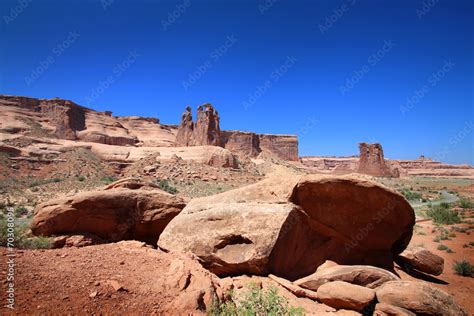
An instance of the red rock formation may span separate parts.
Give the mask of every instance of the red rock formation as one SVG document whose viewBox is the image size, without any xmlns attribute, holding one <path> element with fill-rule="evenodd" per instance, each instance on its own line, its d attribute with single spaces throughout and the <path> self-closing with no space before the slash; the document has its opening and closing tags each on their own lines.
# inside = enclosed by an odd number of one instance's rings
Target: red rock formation
<svg viewBox="0 0 474 316">
<path fill-rule="evenodd" d="M 279 135 L 263 134 L 259 135 L 259 142 L 261 150 L 269 151 L 281 159 L 293 161 L 298 161 L 298 141 L 297 136 L 289 135 Z"/>
<path fill-rule="evenodd" d="M 194 125 L 192 117 L 191 109 L 188 105 L 188 107 L 186 107 L 186 111 L 182 114 L 181 121 L 180 125 L 179 126 L 177 135 L 176 140 L 177 144 L 181 146 L 190 146 L 193 140 L 193 135 Z"/>
<path fill-rule="evenodd" d="M 251 132 L 229 131 L 221 131 L 221 144 L 227 149 L 239 155 L 252 157 L 256 157 L 261 151 L 259 143 L 259 138 L 257 134 Z"/>
<path fill-rule="evenodd" d="M 56 99 L 51 99 L 49 100 L 43 100 L 39 105 L 39 111 L 47 116 L 56 127 L 55 133 L 57 137 L 64 139 L 77 140 L 76 131 L 80 131 L 85 129 L 85 108 L 82 107 L 68 100 Z"/>
<path fill-rule="evenodd" d="M 218 113 L 211 104 L 206 104 L 198 107 L 197 120 L 194 127 L 193 136 L 193 145 L 201 146 L 203 145 L 220 146 L 220 133 L 219 118 Z"/>
<path fill-rule="evenodd" d="M 374 144 L 360 143 L 359 145 L 360 155 L 359 159 L 358 172 L 364 174 L 375 176 L 392 177 L 398 177 L 398 174 L 390 169 L 386 163 L 384 157 L 382 146 L 378 143 Z"/>
</svg>

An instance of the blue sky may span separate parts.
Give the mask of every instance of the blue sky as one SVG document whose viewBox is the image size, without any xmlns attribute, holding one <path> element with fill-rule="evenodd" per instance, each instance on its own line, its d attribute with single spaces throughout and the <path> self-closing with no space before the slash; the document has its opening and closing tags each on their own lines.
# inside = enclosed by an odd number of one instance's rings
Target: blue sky
<svg viewBox="0 0 474 316">
<path fill-rule="evenodd" d="M 221 127 L 265 133 L 299 134 L 301 155 L 357 155 L 357 142 L 381 142 L 388 158 L 413 159 L 422 154 L 453 163 L 474 163 L 473 150 L 474 137 L 473 92 L 474 1 L 410 0 L 377 1 L 373 0 L 281 1 L 129 0 L 76 1 L 72 0 L 0 0 L 0 93 L 47 98 L 58 96 L 98 110 L 112 110 L 115 115 L 138 115 L 159 117 L 163 123 L 176 124 L 186 105 L 196 106 L 206 102 L 213 103 L 221 115 Z"/>
</svg>

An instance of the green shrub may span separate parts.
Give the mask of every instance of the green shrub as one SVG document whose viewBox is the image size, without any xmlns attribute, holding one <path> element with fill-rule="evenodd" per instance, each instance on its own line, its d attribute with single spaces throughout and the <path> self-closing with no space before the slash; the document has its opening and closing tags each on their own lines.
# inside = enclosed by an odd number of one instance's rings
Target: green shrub
<svg viewBox="0 0 474 316">
<path fill-rule="evenodd" d="M 422 195 L 420 193 L 411 191 L 409 190 L 404 190 L 401 192 L 407 200 L 412 201 L 417 201 L 422 199 Z"/>
<path fill-rule="evenodd" d="M 107 176 L 102 178 L 102 182 L 107 185 L 112 183 L 118 180 L 115 177 L 111 176 Z"/>
<path fill-rule="evenodd" d="M 214 304 L 208 311 L 208 315 L 237 316 L 244 315 L 248 316 L 252 315 L 303 315 L 305 311 L 301 308 L 290 307 L 287 299 L 278 295 L 278 291 L 274 286 L 265 291 L 253 285 L 251 285 L 249 290 L 245 295 L 243 299 L 235 303 L 235 297 L 231 292 L 231 300 L 222 304 Z"/>
<path fill-rule="evenodd" d="M 164 191 L 169 193 L 171 194 L 175 194 L 178 192 L 176 188 L 170 185 L 169 181 L 164 179 L 159 181 L 158 181 L 157 185 Z"/>
<path fill-rule="evenodd" d="M 460 207 L 466 209 L 474 208 L 474 203 L 472 203 L 469 199 L 465 198 L 461 198 L 459 202 Z"/>
<path fill-rule="evenodd" d="M 14 236 L 13 245 L 15 248 L 26 249 L 44 249 L 51 248 L 51 243 L 48 237 L 37 237 L 27 238 L 26 233 L 28 229 L 27 226 L 15 224 L 13 228 L 13 234 Z M 8 246 L 8 227 L 6 219 L 0 219 L 0 246 L 4 247 Z"/>
<path fill-rule="evenodd" d="M 453 264 L 453 268 L 456 274 L 463 276 L 467 276 L 472 277 L 474 276 L 474 265 L 473 265 L 469 262 L 467 260 L 463 260 L 459 262 L 457 261 Z"/>
<path fill-rule="evenodd" d="M 438 245 L 437 249 L 442 251 L 445 250 L 449 249 L 449 247 L 445 245 L 441 244 L 439 245 Z"/>
<path fill-rule="evenodd" d="M 85 181 L 86 178 L 83 176 L 79 176 L 78 179 L 79 182 L 81 182 Z"/>
<path fill-rule="evenodd" d="M 29 212 L 28 211 L 25 207 L 17 207 L 14 212 L 15 217 L 19 218 L 23 216 L 28 215 Z"/>
<path fill-rule="evenodd" d="M 449 204 L 446 208 L 446 206 L 442 204 L 438 206 L 435 206 L 426 211 L 427 216 L 428 216 L 433 219 L 433 222 L 437 224 L 445 224 L 449 225 L 459 223 L 461 222 L 458 212 L 449 209 Z"/>
</svg>

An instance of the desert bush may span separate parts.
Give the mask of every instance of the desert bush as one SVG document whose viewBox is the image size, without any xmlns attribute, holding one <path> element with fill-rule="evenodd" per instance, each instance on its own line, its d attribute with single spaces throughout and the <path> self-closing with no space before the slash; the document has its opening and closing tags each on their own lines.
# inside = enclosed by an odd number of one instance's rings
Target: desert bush
<svg viewBox="0 0 474 316">
<path fill-rule="evenodd" d="M 422 199 L 422 195 L 420 193 L 411 191 L 409 190 L 402 190 L 402 192 L 401 192 L 407 200 L 412 201 L 417 201 Z"/>
<path fill-rule="evenodd" d="M 23 216 L 28 215 L 29 212 L 28 211 L 25 207 L 19 206 L 21 207 L 17 207 L 14 212 L 15 217 L 19 218 Z"/>
<path fill-rule="evenodd" d="M 81 176 L 78 177 L 78 181 L 81 182 L 85 181 L 86 178 L 85 177 L 81 175 Z"/>
<path fill-rule="evenodd" d="M 231 299 L 225 303 L 221 304 L 214 304 L 208 311 L 208 315 L 236 316 L 245 315 L 299 315 L 303 315 L 304 313 L 303 309 L 289 306 L 287 299 L 278 295 L 278 291 L 275 287 L 271 287 L 266 291 L 259 288 L 254 285 L 253 284 L 245 295 L 243 299 L 235 303 L 235 298 L 232 292 L 230 295 Z"/>
<path fill-rule="evenodd" d="M 459 202 L 460 207 L 466 209 L 474 208 L 474 203 L 472 203 L 469 199 L 465 198 L 461 198 Z"/>
<path fill-rule="evenodd" d="M 458 212 L 449 209 L 449 205 L 444 205 L 445 203 L 440 204 L 442 205 L 436 206 L 435 206 L 426 211 L 427 216 L 428 216 L 432 219 L 434 223 L 439 224 L 445 224 L 449 225 L 459 223 L 461 222 Z"/>
<path fill-rule="evenodd" d="M 441 244 L 439 245 L 438 245 L 437 249 L 441 251 L 443 251 L 449 249 L 449 247 L 445 245 Z"/>
<path fill-rule="evenodd" d="M 176 188 L 171 185 L 168 180 L 163 179 L 163 180 L 158 181 L 157 184 L 162 190 L 171 194 L 175 194 L 178 192 Z"/>
<path fill-rule="evenodd" d="M 463 276 L 467 276 L 472 277 L 474 276 L 474 265 L 473 265 L 469 262 L 467 260 L 463 260 L 459 262 L 457 261 L 453 264 L 453 268 L 456 274 Z"/>
<path fill-rule="evenodd" d="M 106 176 L 101 179 L 103 183 L 107 185 L 112 183 L 118 180 L 115 177 L 111 176 Z"/>
<path fill-rule="evenodd" d="M 32 188 L 43 185 L 51 183 L 57 183 L 63 181 L 63 179 L 59 178 L 53 178 L 49 179 L 40 179 L 32 181 L 29 185 L 30 188 Z"/>
</svg>

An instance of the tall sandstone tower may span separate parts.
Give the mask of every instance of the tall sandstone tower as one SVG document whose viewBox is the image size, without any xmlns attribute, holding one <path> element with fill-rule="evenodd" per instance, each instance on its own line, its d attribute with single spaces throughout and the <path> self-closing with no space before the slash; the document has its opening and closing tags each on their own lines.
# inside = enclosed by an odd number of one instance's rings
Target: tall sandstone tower
<svg viewBox="0 0 474 316">
<path fill-rule="evenodd" d="M 360 143 L 359 146 L 360 153 L 359 157 L 358 172 L 364 174 L 373 176 L 388 177 L 397 177 L 399 176 L 397 172 L 392 170 L 391 169 L 385 160 L 383 150 L 381 145 L 377 143 L 376 144 Z"/>
<path fill-rule="evenodd" d="M 220 140 L 221 134 L 218 113 L 211 104 L 206 104 L 198 107 L 197 118 L 196 123 L 193 123 L 191 108 L 188 106 L 183 114 L 181 118 L 181 122 L 179 126 L 176 140 L 179 145 L 184 146 L 204 146 L 202 145 L 220 146 Z"/>
</svg>

